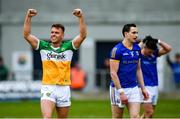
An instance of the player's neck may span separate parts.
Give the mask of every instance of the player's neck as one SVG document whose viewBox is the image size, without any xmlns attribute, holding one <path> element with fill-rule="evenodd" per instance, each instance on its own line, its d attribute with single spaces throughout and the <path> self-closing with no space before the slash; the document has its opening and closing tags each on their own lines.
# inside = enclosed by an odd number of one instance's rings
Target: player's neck
<svg viewBox="0 0 180 119">
<path fill-rule="evenodd" d="M 52 47 L 56 48 L 60 47 L 61 43 L 62 42 L 58 43 L 51 43 Z"/>
<path fill-rule="evenodd" d="M 125 38 L 122 42 L 125 47 L 131 50 L 132 50 L 133 47 L 133 43 L 129 41 L 129 40 Z"/>
</svg>

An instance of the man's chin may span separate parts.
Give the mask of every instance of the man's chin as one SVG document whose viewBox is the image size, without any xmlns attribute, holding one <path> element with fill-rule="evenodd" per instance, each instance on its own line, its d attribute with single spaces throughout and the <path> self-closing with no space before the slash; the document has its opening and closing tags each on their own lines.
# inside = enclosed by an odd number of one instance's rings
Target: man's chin
<svg viewBox="0 0 180 119">
<path fill-rule="evenodd" d="M 53 39 L 52 40 L 51 38 L 51 42 L 54 43 L 57 41 Z"/>
</svg>

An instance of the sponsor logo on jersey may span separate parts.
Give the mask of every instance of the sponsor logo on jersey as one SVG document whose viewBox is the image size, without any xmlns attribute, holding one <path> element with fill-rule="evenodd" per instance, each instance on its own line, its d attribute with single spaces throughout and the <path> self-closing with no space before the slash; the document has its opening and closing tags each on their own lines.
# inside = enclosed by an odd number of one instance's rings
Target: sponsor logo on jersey
<svg viewBox="0 0 180 119">
<path fill-rule="evenodd" d="M 47 59 L 49 60 L 53 58 L 56 59 L 60 60 L 58 59 L 65 59 L 65 54 L 63 53 L 58 54 L 51 52 L 49 53 L 47 53 Z"/>
<path fill-rule="evenodd" d="M 123 57 L 124 56 L 130 55 L 127 53 L 123 53 Z"/>
<path fill-rule="evenodd" d="M 137 64 L 138 62 L 138 60 L 128 60 L 130 61 L 127 60 L 122 62 L 124 63 L 122 64 Z"/>
</svg>

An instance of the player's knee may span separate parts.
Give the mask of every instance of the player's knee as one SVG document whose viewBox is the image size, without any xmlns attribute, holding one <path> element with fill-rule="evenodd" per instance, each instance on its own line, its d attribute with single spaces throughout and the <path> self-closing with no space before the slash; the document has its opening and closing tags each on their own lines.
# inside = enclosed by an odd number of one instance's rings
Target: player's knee
<svg viewBox="0 0 180 119">
<path fill-rule="evenodd" d="M 148 109 L 150 110 L 146 110 L 145 115 L 145 117 L 152 117 L 152 116 L 154 112 L 154 110 L 152 109 Z"/>
<path fill-rule="evenodd" d="M 135 119 L 139 118 L 139 114 L 132 114 L 130 117 L 132 118 L 130 119 L 134 119 L 137 118 Z"/>
</svg>

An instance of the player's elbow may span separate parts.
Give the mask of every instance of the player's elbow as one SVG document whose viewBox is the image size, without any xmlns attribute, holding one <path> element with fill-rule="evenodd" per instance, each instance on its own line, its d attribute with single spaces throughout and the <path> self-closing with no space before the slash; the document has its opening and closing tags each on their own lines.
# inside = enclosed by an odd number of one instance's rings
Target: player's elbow
<svg viewBox="0 0 180 119">
<path fill-rule="evenodd" d="M 30 34 L 26 32 L 23 32 L 23 35 L 24 39 L 27 39 Z"/>
<path fill-rule="evenodd" d="M 167 53 L 168 52 L 172 51 L 172 47 L 170 45 L 167 49 Z"/>
<path fill-rule="evenodd" d="M 85 39 L 87 35 L 87 32 L 84 32 L 80 34 L 81 39 Z"/>
<path fill-rule="evenodd" d="M 111 79 L 114 79 L 116 77 L 117 73 L 111 71 L 110 73 Z"/>
</svg>

